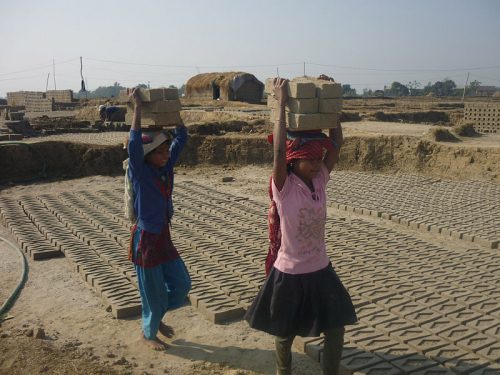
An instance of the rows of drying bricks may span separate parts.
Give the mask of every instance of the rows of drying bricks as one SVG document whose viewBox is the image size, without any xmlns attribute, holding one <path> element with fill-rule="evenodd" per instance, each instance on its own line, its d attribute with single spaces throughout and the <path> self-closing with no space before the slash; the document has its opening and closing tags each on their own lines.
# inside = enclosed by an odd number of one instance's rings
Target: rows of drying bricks
<svg viewBox="0 0 500 375">
<path fill-rule="evenodd" d="M 64 141 L 74 143 L 80 143 L 96 145 L 111 146 L 121 145 L 129 133 L 116 131 L 116 132 L 88 133 L 72 133 L 53 135 L 45 137 L 41 137 L 27 138 L 22 141 L 29 143 L 37 143 L 51 141 Z"/>
<path fill-rule="evenodd" d="M 498 371 L 500 327 L 500 260 L 495 251 L 484 247 L 462 250 L 444 248 L 359 219 L 351 220 L 329 217 L 327 224 L 329 254 L 339 274 L 353 297 L 360 320 L 360 324 L 348 328 L 342 364 L 348 369 L 365 373 L 438 373 L 474 371 L 478 374 Z M 267 245 L 265 204 L 223 193 L 195 183 L 179 182 L 176 186 L 176 211 L 172 234 L 192 276 L 193 288 L 190 294 L 191 303 L 215 323 L 241 317 L 263 282 L 263 262 Z M 105 299 L 116 317 L 135 315 L 141 310 L 133 269 L 127 259 L 125 250 L 129 237 L 127 224 L 122 218 L 122 189 L 110 191 L 69 193 L 0 200 L 0 211 L 4 222 L 21 246 L 35 259 L 54 254 L 54 248 L 64 253 L 92 288 Z M 301 349 L 318 362 L 322 357 L 322 338 L 295 340 Z"/>
<path fill-rule="evenodd" d="M 326 239 L 329 255 L 352 296 L 361 322 L 347 330 L 343 366 L 353 372 L 388 374 L 409 373 L 443 374 L 459 372 L 493 373 L 500 370 L 496 363 L 500 360 L 500 257 L 494 250 L 483 247 L 451 250 L 359 219 L 349 221 L 328 217 L 326 233 L 336 234 Z M 215 261 L 210 267 L 223 283 L 227 275 L 229 284 L 233 281 L 224 269 L 228 255 L 234 253 L 219 230 L 222 226 L 232 236 L 231 241 L 239 242 L 237 236 L 245 236 L 247 223 L 257 220 L 249 229 L 257 233 L 257 240 L 264 236 L 266 205 L 248 200 L 239 200 L 195 183 L 188 183 L 175 193 L 182 206 L 189 201 L 188 207 L 182 207 L 187 221 L 192 221 L 194 216 L 202 222 L 193 222 L 193 231 L 189 234 L 203 240 L 212 237 L 214 241 L 208 241 L 200 247 L 199 252 L 217 241 L 221 244 L 206 252 Z M 244 246 L 234 261 L 241 267 L 243 257 L 248 257 L 247 268 L 262 267 L 263 251 L 248 255 L 254 248 L 266 245 L 258 242 L 257 246 Z M 298 346 L 314 359 L 321 362 L 323 338 L 297 339 Z M 222 219 L 228 215 L 238 222 L 237 226 L 228 221 L 224 224 Z M 202 261 L 201 257 L 192 261 Z"/>
<path fill-rule="evenodd" d="M 69 204 L 73 197 L 69 194 L 58 195 L 24 196 L 16 200 L 0 199 L 0 211 L 3 222 L 21 247 L 35 260 L 44 259 L 64 254 L 74 268 L 97 294 L 101 296 L 106 306 L 116 318 L 121 318 L 139 314 L 141 310 L 140 297 L 136 287 L 136 278 L 134 268 L 127 259 L 124 247 L 118 244 L 115 239 L 117 233 L 122 229 L 115 226 L 112 218 L 96 216 L 88 219 L 93 213 L 88 210 L 85 214 L 79 215 L 79 206 Z"/>
<path fill-rule="evenodd" d="M 334 183 L 330 184 L 328 190 L 331 205 L 340 209 L 366 215 L 381 217 L 412 228 L 470 242 L 490 248 L 498 248 L 500 243 L 500 185 L 478 181 L 468 181 L 460 182 L 443 180 L 412 175 L 381 175 L 343 171 L 334 173 L 333 177 Z"/>
</svg>

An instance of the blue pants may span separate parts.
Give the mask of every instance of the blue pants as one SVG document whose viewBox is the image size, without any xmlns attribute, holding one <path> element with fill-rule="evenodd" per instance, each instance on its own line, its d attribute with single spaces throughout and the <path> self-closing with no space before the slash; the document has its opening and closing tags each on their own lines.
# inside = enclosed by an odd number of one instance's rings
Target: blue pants
<svg viewBox="0 0 500 375">
<path fill-rule="evenodd" d="M 144 268 L 135 264 L 142 305 L 142 322 L 144 337 L 148 339 L 155 339 L 162 319 L 166 312 L 182 306 L 185 302 L 188 293 L 191 287 L 191 281 L 186 266 L 180 257 L 166 263 L 150 268 Z M 138 247 L 134 246 L 134 250 Z"/>
</svg>

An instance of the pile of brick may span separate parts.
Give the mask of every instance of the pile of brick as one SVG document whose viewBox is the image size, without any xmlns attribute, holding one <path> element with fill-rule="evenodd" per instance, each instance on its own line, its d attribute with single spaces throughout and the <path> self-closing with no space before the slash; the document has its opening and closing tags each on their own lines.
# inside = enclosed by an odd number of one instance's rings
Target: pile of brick
<svg viewBox="0 0 500 375">
<path fill-rule="evenodd" d="M 178 95 L 178 90 L 175 88 L 156 88 L 154 89 L 140 89 L 139 93 L 143 102 L 141 124 L 143 128 L 156 129 L 160 129 L 164 127 L 179 125 L 181 121 L 180 113 L 181 107 L 180 101 Z M 129 102 L 125 119 L 126 123 L 131 125 L 133 120 L 134 106 L 130 103 L 125 91 L 120 92 L 120 100 Z"/>
<path fill-rule="evenodd" d="M 52 99 L 57 103 L 72 103 L 73 101 L 73 91 L 71 90 L 47 90 L 46 93 L 46 98 L 48 99 Z"/>
<path fill-rule="evenodd" d="M 23 134 L 26 135 L 31 135 L 33 132 L 28 122 L 24 120 L 24 112 L 19 111 L 20 107 L 13 107 L 5 105 L 0 105 L 0 141 L 6 141 L 19 140 L 23 138 Z"/>
<path fill-rule="evenodd" d="M 286 108 L 286 121 L 288 130 L 307 130 L 333 128 L 337 126 L 342 107 L 342 89 L 340 84 L 335 82 L 306 77 L 292 79 L 288 84 L 288 102 Z M 268 95 L 267 107 L 271 108 L 271 122 L 277 121 L 279 114 L 279 106 L 276 98 L 272 95 L 274 86 L 273 79 L 271 78 L 266 80 L 265 91 Z"/>
<path fill-rule="evenodd" d="M 25 106 L 26 112 L 52 112 L 54 108 L 54 103 L 53 99 L 41 98 L 26 98 L 25 101 Z"/>
<path fill-rule="evenodd" d="M 31 100 L 44 99 L 45 97 L 45 93 L 43 92 L 25 91 L 20 91 L 18 92 L 7 92 L 7 97 L 8 105 L 11 106 L 20 106 L 24 107 L 26 104 L 26 100 Z"/>
<path fill-rule="evenodd" d="M 500 133 L 500 102 L 475 102 L 473 103 L 465 103 L 464 116 L 465 121 L 472 122 L 476 131 L 482 133 Z"/>
</svg>

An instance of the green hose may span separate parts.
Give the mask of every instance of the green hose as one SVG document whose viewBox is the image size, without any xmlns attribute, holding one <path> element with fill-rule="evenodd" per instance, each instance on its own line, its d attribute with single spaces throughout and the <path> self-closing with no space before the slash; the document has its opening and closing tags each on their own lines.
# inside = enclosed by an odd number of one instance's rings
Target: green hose
<svg viewBox="0 0 500 375">
<path fill-rule="evenodd" d="M 11 242 L 4 238 L 5 237 L 0 236 L 0 242 L 4 242 L 8 245 L 13 249 L 17 250 L 18 253 L 21 259 L 23 270 L 22 268 L 22 273 L 17 285 L 13 292 L 5 302 L 0 308 L 0 322 L 3 316 L 12 306 L 24 285 L 27 279 L 28 271 L 28 267 L 25 256 L 21 250 Z"/>
<path fill-rule="evenodd" d="M 16 182 L 29 182 L 46 176 L 46 163 L 45 159 L 42 154 L 41 154 L 30 144 L 24 142 L 16 141 L 6 141 L 4 142 L 0 142 L 0 146 L 13 145 L 24 145 L 28 147 L 32 152 L 38 154 L 39 160 L 41 160 L 43 164 L 42 170 L 35 176 L 31 178 L 23 180 L 16 180 Z M 4 182 L 6 181 L 0 181 L 0 183 Z"/>
</svg>

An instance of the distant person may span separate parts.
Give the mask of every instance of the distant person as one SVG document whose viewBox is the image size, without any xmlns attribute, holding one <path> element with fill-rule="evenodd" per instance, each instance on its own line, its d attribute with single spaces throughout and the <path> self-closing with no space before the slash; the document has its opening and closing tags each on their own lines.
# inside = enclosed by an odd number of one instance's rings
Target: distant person
<svg viewBox="0 0 500 375">
<path fill-rule="evenodd" d="M 279 120 L 274 123 L 274 133 L 270 138 L 273 142 L 274 153 L 273 172 L 270 185 L 271 204 L 269 214 L 269 232 L 270 248 L 266 263 L 267 278 L 245 316 L 251 327 L 275 336 L 277 375 L 291 375 L 292 363 L 291 346 L 296 335 L 317 337 L 324 332 L 325 338 L 322 366 L 324 374 L 338 375 L 343 346 L 344 326 L 356 323 L 357 317 L 350 297 L 333 268 L 325 249 L 326 185 L 330 178 L 330 173 L 337 162 L 343 139 L 341 126 L 330 130 L 328 137 L 320 131 L 314 132 L 286 132 L 287 79 L 276 78 L 274 82 L 274 94 L 280 107 Z"/>
<path fill-rule="evenodd" d="M 173 213 L 172 195 L 174 180 L 173 168 L 188 138 L 187 128 L 183 125 L 176 126 L 171 143 L 168 136 L 163 132 L 143 134 L 141 128 L 141 118 L 142 102 L 137 89 L 133 89 L 130 96 L 134 104 L 134 114 L 128 144 L 129 157 L 127 175 L 132 186 L 134 211 L 136 219 L 131 231 L 131 242 L 129 257 L 135 265 L 142 305 L 142 326 L 144 342 L 156 350 L 166 349 L 166 344 L 157 338 L 158 331 L 167 337 L 172 337 L 174 333 L 173 328 L 163 323 L 162 319 L 167 311 L 183 306 L 191 286 L 191 281 L 186 267 L 171 239 L 170 226 Z"/>
<path fill-rule="evenodd" d="M 98 109 L 99 111 L 100 119 L 103 121 L 107 122 L 111 122 L 115 121 L 120 117 L 120 113 L 121 111 L 119 107 L 115 106 L 111 106 L 99 105 Z"/>
</svg>

